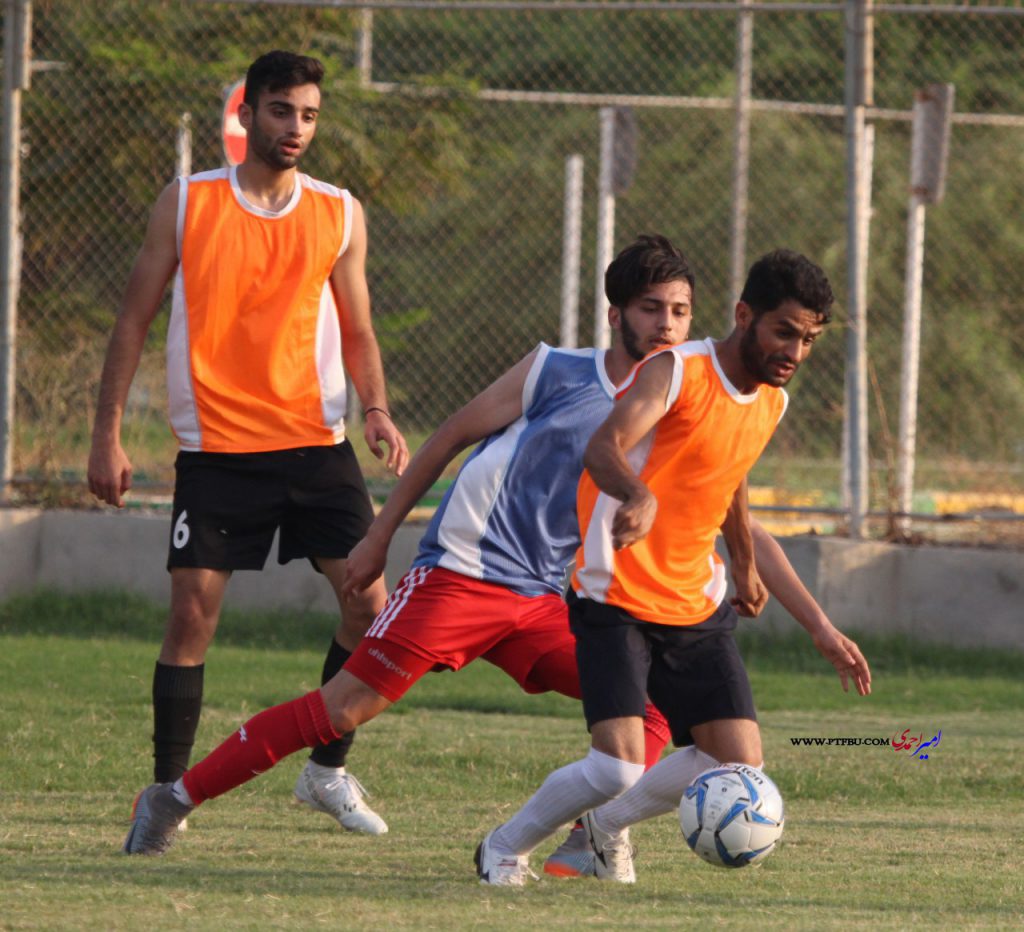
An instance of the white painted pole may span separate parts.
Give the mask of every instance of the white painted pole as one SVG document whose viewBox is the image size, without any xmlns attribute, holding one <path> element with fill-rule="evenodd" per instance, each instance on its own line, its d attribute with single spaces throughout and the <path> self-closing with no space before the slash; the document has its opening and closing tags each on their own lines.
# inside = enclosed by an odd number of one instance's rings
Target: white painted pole
<svg viewBox="0 0 1024 932">
<path fill-rule="evenodd" d="M 372 81 L 373 16 L 373 9 L 361 9 L 359 13 L 359 25 L 357 34 L 358 42 L 358 55 L 357 68 L 361 87 L 368 87 Z"/>
<path fill-rule="evenodd" d="M 911 528 L 910 514 L 913 510 L 913 498 L 917 420 L 926 204 L 940 202 L 944 194 L 954 91 L 953 85 L 933 84 L 915 93 L 911 143 L 910 178 L 910 198 L 908 212 L 907 247 L 899 422 L 897 449 L 897 507 L 900 515 L 895 522 L 895 528 L 905 535 Z"/>
<path fill-rule="evenodd" d="M 608 302 L 604 290 L 604 274 L 613 257 L 615 214 L 615 197 L 613 189 L 613 171 L 615 124 L 615 112 L 613 107 L 605 107 L 600 109 L 600 160 L 599 167 L 596 254 L 596 275 L 594 334 L 594 346 L 600 348 L 610 347 L 610 332 L 607 317 Z"/>
<path fill-rule="evenodd" d="M 21 250 L 20 200 L 21 94 L 30 87 L 31 61 L 31 0 L 6 0 L 4 14 L 2 133 L 0 137 L 0 500 L 8 500 L 13 472 L 16 376 L 16 342 Z"/>
<path fill-rule="evenodd" d="M 873 90 L 872 0 L 846 0 L 846 77 L 847 205 L 848 329 L 847 333 L 845 429 L 847 436 L 847 461 L 845 500 L 849 501 L 849 534 L 853 539 L 863 538 L 869 502 L 869 457 L 867 367 L 867 225 L 863 216 L 866 202 L 868 132 L 866 125 L 866 109 L 871 105 Z"/>
<path fill-rule="evenodd" d="M 741 9 L 738 15 L 736 57 L 737 86 L 735 100 L 734 149 L 732 187 L 732 204 L 730 246 L 730 280 L 725 311 L 725 332 L 730 332 L 734 323 L 734 310 L 744 283 L 746 271 L 746 244 L 749 190 L 750 109 L 752 74 L 753 14 L 748 8 L 752 0 L 737 0 Z"/>
<path fill-rule="evenodd" d="M 907 254 L 905 276 L 905 308 L 903 334 L 897 469 L 898 495 L 898 507 L 903 514 L 896 522 L 896 527 L 905 534 L 910 528 L 910 520 L 907 516 L 912 510 L 916 439 L 922 291 L 926 204 L 918 194 L 913 193 L 910 199 L 907 236 Z"/>
<path fill-rule="evenodd" d="M 860 234 L 861 264 L 866 271 L 869 266 L 870 226 L 872 207 L 873 161 L 874 156 L 875 126 L 867 123 L 864 127 L 864 157 L 863 176 L 861 186 L 862 199 L 860 207 Z M 840 457 L 841 493 L 841 506 L 848 511 L 851 509 L 850 450 L 848 425 L 844 423 L 841 439 Z"/>
<path fill-rule="evenodd" d="M 578 346 L 578 318 L 580 287 L 580 263 L 582 232 L 583 176 L 584 161 L 582 155 L 574 154 L 566 157 L 565 170 L 562 280 L 560 324 L 560 346 L 573 349 Z"/>
<path fill-rule="evenodd" d="M 186 112 L 181 115 L 179 121 L 176 142 L 176 177 L 186 177 L 192 174 L 192 153 L 193 149 L 192 124 L 191 114 Z"/>
</svg>

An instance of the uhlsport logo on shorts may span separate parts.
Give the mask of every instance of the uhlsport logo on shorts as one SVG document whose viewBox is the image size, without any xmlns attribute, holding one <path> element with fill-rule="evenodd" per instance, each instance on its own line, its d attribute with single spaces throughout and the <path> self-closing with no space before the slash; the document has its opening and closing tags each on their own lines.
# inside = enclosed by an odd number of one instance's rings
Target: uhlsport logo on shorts
<svg viewBox="0 0 1024 932">
<path fill-rule="evenodd" d="M 390 671 L 408 680 L 412 678 L 410 673 L 391 660 L 381 649 L 374 647 L 369 650 L 368 654 L 384 666 Z"/>
<path fill-rule="evenodd" d="M 887 737 L 812 737 L 808 736 L 790 737 L 791 745 L 803 747 L 850 747 L 873 746 L 891 749 L 905 757 L 923 761 L 929 760 L 941 740 L 942 733 L 939 729 L 930 740 L 924 741 L 924 735 L 929 732 L 910 728 L 906 728 Z"/>
</svg>

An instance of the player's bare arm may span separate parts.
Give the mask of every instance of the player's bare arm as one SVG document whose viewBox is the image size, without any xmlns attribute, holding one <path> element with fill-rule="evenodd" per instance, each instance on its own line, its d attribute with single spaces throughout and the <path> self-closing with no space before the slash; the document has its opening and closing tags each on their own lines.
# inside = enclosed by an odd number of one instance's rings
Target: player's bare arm
<svg viewBox="0 0 1024 932">
<path fill-rule="evenodd" d="M 835 668 L 844 691 L 848 691 L 851 679 L 859 695 L 868 695 L 871 690 L 871 673 L 867 662 L 856 643 L 836 628 L 797 575 L 781 546 L 756 519 L 751 519 L 751 531 L 758 570 L 770 592 L 809 634 L 816 648 Z"/>
<path fill-rule="evenodd" d="M 657 509 L 657 500 L 629 464 L 626 455 L 658 422 L 666 412 L 666 403 L 674 366 L 674 357 L 668 353 L 663 353 L 643 363 L 628 391 L 617 400 L 610 415 L 593 435 L 584 454 L 584 464 L 599 489 L 622 502 L 615 515 L 612 526 L 612 541 L 615 549 L 621 549 L 644 539 L 653 524 Z"/>
<path fill-rule="evenodd" d="M 746 476 L 737 489 L 731 502 L 721 529 L 730 558 L 730 570 L 736 591 L 730 602 L 740 616 L 755 617 L 763 610 L 768 598 L 768 593 L 759 575 L 755 559 L 753 538 L 751 534 L 748 501 L 748 486 Z"/>
<path fill-rule="evenodd" d="M 121 445 L 121 424 L 129 389 L 139 364 L 146 336 L 159 308 L 166 287 L 177 265 L 176 224 L 178 197 L 178 181 L 165 188 L 154 205 L 142 246 L 131 271 L 106 353 L 101 379 L 87 472 L 89 490 L 105 503 L 122 507 L 124 494 L 131 488 L 132 469 L 130 461 Z"/>
<path fill-rule="evenodd" d="M 409 454 L 405 439 L 388 414 L 385 381 L 378 343 L 372 324 L 369 291 L 366 278 L 367 233 L 363 209 L 359 201 L 353 198 L 352 228 L 348 247 L 335 264 L 330 277 L 331 284 L 339 312 L 344 364 L 355 386 L 366 415 L 364 429 L 364 436 L 368 447 L 378 459 L 386 459 L 387 468 L 396 475 L 401 476 L 408 464 Z M 387 448 L 387 452 L 381 447 L 382 442 Z"/>
<path fill-rule="evenodd" d="M 363 538 L 348 555 L 343 593 L 349 594 L 362 590 L 383 573 L 389 544 L 394 534 L 410 512 L 442 474 L 444 470 L 461 451 L 514 422 L 523 414 L 523 392 L 528 374 L 536 357 L 533 351 L 447 419 L 419 449 Z"/>
</svg>

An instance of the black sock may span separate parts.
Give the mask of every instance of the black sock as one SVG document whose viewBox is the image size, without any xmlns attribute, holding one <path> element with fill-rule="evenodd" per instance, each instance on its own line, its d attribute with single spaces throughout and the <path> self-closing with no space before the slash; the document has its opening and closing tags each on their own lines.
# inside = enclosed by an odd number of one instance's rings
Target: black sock
<svg viewBox="0 0 1024 932">
<path fill-rule="evenodd" d="M 312 751 L 310 758 L 313 762 L 323 766 L 334 767 L 343 767 L 355 737 L 354 730 L 327 744 L 315 747 Z M 352 654 L 340 645 L 333 638 L 323 665 L 321 684 L 325 684 L 335 676 Z"/>
<path fill-rule="evenodd" d="M 204 665 L 192 666 L 172 666 L 157 662 L 154 671 L 152 692 L 154 727 L 153 739 L 154 751 L 154 781 L 160 783 L 176 781 L 187 769 L 201 712 L 203 689 Z"/>
</svg>

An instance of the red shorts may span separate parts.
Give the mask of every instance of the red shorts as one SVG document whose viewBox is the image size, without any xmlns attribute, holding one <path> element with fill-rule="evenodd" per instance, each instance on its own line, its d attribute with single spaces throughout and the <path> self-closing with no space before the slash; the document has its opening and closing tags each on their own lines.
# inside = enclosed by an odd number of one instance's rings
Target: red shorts
<svg viewBox="0 0 1024 932">
<path fill-rule="evenodd" d="M 427 671 L 448 669 L 457 670 L 480 656 L 505 671 L 527 692 L 557 691 L 574 698 L 581 697 L 575 655 L 575 640 L 569 629 L 567 605 L 555 594 L 525 597 L 500 586 L 437 567 L 417 567 L 406 573 L 344 668 L 389 700 L 395 702 Z"/>
</svg>

